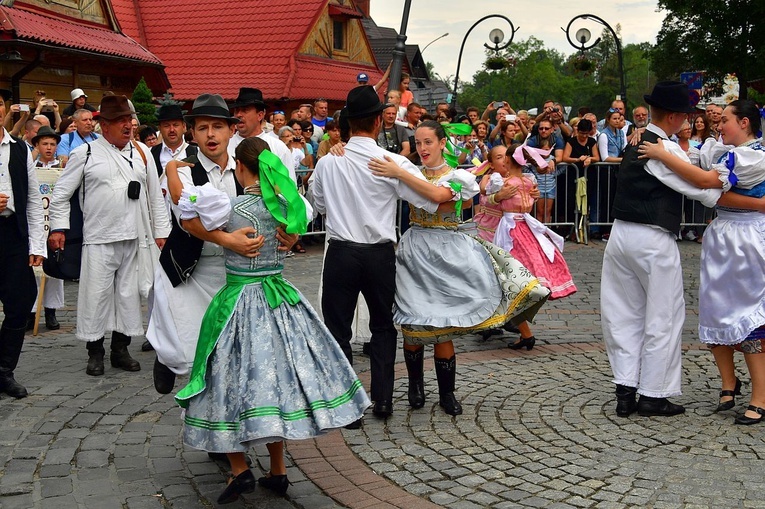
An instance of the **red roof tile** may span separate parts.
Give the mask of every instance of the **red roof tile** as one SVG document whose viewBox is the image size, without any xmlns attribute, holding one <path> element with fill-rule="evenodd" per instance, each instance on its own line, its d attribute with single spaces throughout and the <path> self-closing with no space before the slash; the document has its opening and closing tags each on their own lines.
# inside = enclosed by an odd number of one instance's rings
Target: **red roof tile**
<svg viewBox="0 0 765 509">
<path fill-rule="evenodd" d="M 73 48 L 145 62 L 162 66 L 162 61 L 134 40 L 120 33 L 104 28 L 100 28 L 74 22 L 43 14 L 33 13 L 17 8 L 9 8 L 0 6 L 0 35 L 6 31 L 13 32 L 18 39 Z"/>
<path fill-rule="evenodd" d="M 140 19 L 146 38 L 147 47 L 163 61 L 176 100 L 194 100 L 200 93 L 211 92 L 218 93 L 230 101 L 237 96 L 240 87 L 249 86 L 259 88 L 267 100 L 292 99 L 307 99 L 325 95 L 324 89 L 345 89 L 345 75 L 354 75 L 351 84 L 355 83 L 355 75 L 360 71 L 379 76 L 375 68 L 337 64 L 334 60 L 322 59 L 327 69 L 343 69 L 343 76 L 329 72 L 315 74 L 322 67 L 313 63 L 303 70 L 303 64 L 295 60 L 298 49 L 326 7 L 328 0 L 303 0 L 297 3 L 271 1 L 209 0 L 201 11 L 199 0 L 150 1 L 136 0 L 140 6 Z M 321 86 L 304 86 L 304 77 L 314 75 L 321 77 Z M 132 0 L 113 0 L 117 12 L 117 4 L 129 4 Z"/>
<path fill-rule="evenodd" d="M 358 72 L 365 72 L 369 77 L 369 83 L 374 84 L 382 77 L 382 73 L 373 68 L 360 69 L 358 64 L 347 64 L 327 59 L 301 56 L 296 59 L 296 71 L 290 87 L 290 95 L 294 98 L 313 98 L 322 97 L 328 100 L 345 101 L 348 93 L 351 89 L 358 86 L 356 79 Z M 317 87 L 317 83 L 321 83 L 321 87 Z"/>
<path fill-rule="evenodd" d="M 328 11 L 330 16 L 337 16 L 357 18 L 363 18 L 363 15 L 359 11 L 354 8 L 349 7 L 345 6 L 337 5 L 331 4 L 333 5 L 329 5 Z"/>
<path fill-rule="evenodd" d="M 138 4 L 137 0 L 111 0 L 112 9 L 118 21 L 121 31 L 126 35 L 137 41 L 146 47 L 147 45 L 143 35 Z"/>
</svg>

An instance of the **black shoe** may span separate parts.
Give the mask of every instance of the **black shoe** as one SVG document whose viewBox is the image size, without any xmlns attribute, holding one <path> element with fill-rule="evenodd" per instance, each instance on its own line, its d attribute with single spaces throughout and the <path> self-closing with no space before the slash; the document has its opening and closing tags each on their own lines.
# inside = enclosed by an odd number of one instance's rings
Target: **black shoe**
<svg viewBox="0 0 765 509">
<path fill-rule="evenodd" d="M 158 358 L 155 358 L 153 370 L 153 380 L 156 391 L 161 394 L 169 394 L 173 390 L 176 377 L 176 374 L 166 366 L 160 362 Z"/>
<path fill-rule="evenodd" d="M 354 430 L 360 429 L 362 427 L 363 423 L 363 418 L 360 418 L 355 421 L 344 426 L 345 429 Z"/>
<path fill-rule="evenodd" d="M 736 418 L 734 422 L 739 425 L 750 425 L 757 424 L 763 421 L 763 417 L 765 414 L 765 410 L 759 407 L 752 405 L 748 405 L 747 410 L 758 413 L 760 418 L 753 418 L 742 415 Z"/>
<path fill-rule="evenodd" d="M 736 382 L 734 390 L 720 390 L 720 398 L 726 397 L 730 397 L 733 399 L 723 402 L 719 402 L 719 403 L 716 409 L 716 412 L 724 411 L 732 409 L 735 405 L 735 395 L 741 395 L 741 388 L 742 384 L 740 379 L 736 378 Z"/>
<path fill-rule="evenodd" d="M 636 393 L 636 388 L 617 384 L 615 392 L 617 397 L 616 414 L 620 417 L 627 417 L 637 410 Z"/>
<path fill-rule="evenodd" d="M 86 370 L 86 374 L 90 376 L 102 376 L 104 373 L 104 358 L 105 352 L 103 346 L 104 339 L 102 337 L 100 340 L 86 343 L 86 347 L 88 351 L 88 356 L 89 356 Z"/>
<path fill-rule="evenodd" d="M 55 309 L 49 308 L 45 308 L 45 325 L 48 330 L 56 330 L 60 329 L 60 324 L 56 317 Z"/>
<path fill-rule="evenodd" d="M 218 498 L 217 502 L 220 504 L 226 504 L 231 503 L 237 500 L 242 493 L 251 493 L 254 491 L 256 483 L 254 476 L 249 468 L 232 479 L 232 480 Z"/>
<path fill-rule="evenodd" d="M 515 350 L 521 349 L 525 347 L 528 351 L 529 350 L 533 349 L 536 340 L 534 336 L 527 338 L 520 338 L 518 342 L 512 343 L 508 343 L 508 348 Z"/>
<path fill-rule="evenodd" d="M 684 413 L 685 409 L 683 406 L 672 403 L 666 398 L 654 398 L 641 395 L 637 404 L 637 413 L 641 416 L 672 416 Z"/>
<path fill-rule="evenodd" d="M 439 404 L 443 409 L 446 414 L 454 416 L 461 415 L 463 412 L 461 405 L 457 399 L 453 392 L 449 393 L 441 394 L 439 400 Z"/>
<path fill-rule="evenodd" d="M 12 373 L 2 373 L 0 376 L 0 391 L 14 398 L 19 399 L 27 397 L 28 393 L 25 387 L 18 383 L 15 379 Z"/>
<path fill-rule="evenodd" d="M 263 487 L 280 495 L 286 494 L 288 487 L 290 483 L 286 475 L 273 475 L 269 473 L 265 476 L 258 479 L 258 484 Z"/>
<path fill-rule="evenodd" d="M 384 419 L 392 415 L 393 411 L 393 405 L 391 401 L 383 400 L 375 401 L 373 408 L 373 413 L 376 417 Z"/>
<path fill-rule="evenodd" d="M 144 352 L 154 351 L 154 348 L 148 340 L 145 340 L 141 347 L 141 351 Z"/>
<path fill-rule="evenodd" d="M 414 409 L 419 409 L 423 407 L 425 403 L 423 363 L 424 347 L 420 347 L 419 349 L 412 351 L 404 349 L 404 353 L 405 363 L 407 368 L 409 385 L 408 390 L 408 399 L 410 406 Z"/>
<path fill-rule="evenodd" d="M 502 331 L 499 329 L 490 329 L 488 330 L 480 331 L 479 334 L 484 341 L 488 340 L 491 336 L 496 335 L 501 335 Z"/>
</svg>

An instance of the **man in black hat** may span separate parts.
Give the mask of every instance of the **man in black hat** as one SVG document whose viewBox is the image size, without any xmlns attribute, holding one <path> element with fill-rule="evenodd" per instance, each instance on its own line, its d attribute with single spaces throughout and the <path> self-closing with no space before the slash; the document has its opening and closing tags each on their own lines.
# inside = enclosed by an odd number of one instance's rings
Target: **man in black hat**
<svg viewBox="0 0 765 509">
<path fill-rule="evenodd" d="M 254 88 L 242 87 L 236 100 L 232 107 L 233 114 L 238 120 L 235 133 L 228 146 L 229 155 L 233 158 L 235 149 L 243 139 L 250 137 L 257 137 L 268 143 L 270 151 L 277 155 L 288 170 L 292 179 L 297 182 L 293 159 L 289 148 L 272 133 L 265 132 L 262 126 L 266 111 L 266 107 L 261 90 Z"/>
<path fill-rule="evenodd" d="M 385 109 L 372 86 L 359 86 L 350 91 L 343 115 L 350 125 L 351 135 L 343 157 L 325 156 L 318 161 L 312 181 L 314 203 L 319 212 L 326 215 L 326 226 L 329 243 L 324 264 L 322 306 L 324 321 L 351 363 L 353 357 L 350 342 L 352 336 L 351 325 L 359 293 L 363 294 L 369 308 L 371 340 L 370 349 L 372 381 L 371 390 L 375 415 L 384 418 L 392 414 L 392 402 L 397 331 L 394 326 L 392 311 L 395 289 L 395 264 L 394 243 L 396 239 L 395 222 L 397 200 L 401 198 L 420 208 L 435 212 L 439 204 L 425 199 L 397 179 L 375 177 L 367 167 L 371 159 L 389 157 L 417 178 L 424 179 L 422 173 L 404 157 L 387 151 L 377 145 L 376 140 L 382 124 L 380 113 Z"/>
<path fill-rule="evenodd" d="M 681 395 L 681 337 L 685 314 L 681 265 L 675 238 L 680 229 L 683 194 L 712 208 L 721 196 L 721 189 L 698 189 L 672 172 L 658 160 L 638 159 L 637 147 L 628 145 L 619 169 L 617 189 L 613 209 L 614 224 L 604 255 L 601 288 L 601 308 L 603 333 L 616 387 L 616 414 L 624 418 L 635 411 L 644 416 L 668 416 L 683 413 L 685 409 L 666 398 Z M 677 133 L 693 109 L 690 105 L 687 85 L 677 82 L 659 82 L 644 99 L 650 107 L 652 119 L 641 139 L 654 143 L 663 138 L 665 149 L 687 161 L 687 156 L 677 144 L 667 139 Z M 636 402 L 636 392 L 641 398 Z"/>
<path fill-rule="evenodd" d="M 171 160 L 182 160 L 197 153 L 197 148 L 188 144 L 185 140 L 184 136 L 186 132 L 186 124 L 183 119 L 183 111 L 178 105 L 172 104 L 164 104 L 158 109 L 157 117 L 159 128 L 162 138 L 162 143 L 158 144 L 151 148 L 151 152 L 160 175 L 163 173 L 167 164 Z"/>
<path fill-rule="evenodd" d="M 6 171 L 0 171 L 0 265 L 0 301 L 3 307 L 4 318 L 0 327 L 0 391 L 15 398 L 27 397 L 27 390 L 15 380 L 14 373 L 22 348 L 28 315 L 37 294 L 32 266 L 39 266 L 46 255 L 42 200 L 31 154 L 22 140 L 12 137 L 4 127 L 0 126 L 0 165 Z"/>
<path fill-rule="evenodd" d="M 193 362 L 202 318 L 212 298 L 225 283 L 225 261 L 222 246 L 253 258 L 264 242 L 261 236 L 256 237 L 254 228 L 245 228 L 229 233 L 218 230 L 209 232 L 197 221 L 174 221 L 173 229 L 160 257 L 161 268 L 156 270 L 154 285 L 154 303 L 146 336 L 157 353 L 153 374 L 156 391 L 166 394 L 173 390 L 176 375 L 188 373 Z M 195 100 L 191 112 L 183 117 L 190 126 L 200 149 L 197 154 L 184 160 L 195 165 L 179 167 L 177 173 L 183 187 L 201 186 L 208 183 L 232 197 L 243 194 L 243 189 L 234 176 L 236 164 L 228 152 L 229 143 L 239 119 L 231 116 L 225 100 L 218 94 L 202 94 Z"/>
<path fill-rule="evenodd" d="M 77 310 L 76 337 L 86 342 L 89 357 L 86 374 L 100 377 L 104 372 L 104 342 L 106 330 L 112 330 L 110 364 L 126 371 L 140 371 L 140 363 L 131 357 L 127 349 L 132 336 L 144 334 L 140 296 L 146 296 L 152 281 L 154 260 L 151 245 L 155 242 L 160 249 L 172 228 L 159 184 L 156 167 L 147 147 L 139 142 L 132 142 L 131 109 L 125 96 L 107 96 L 102 99 L 99 119 L 103 136 L 71 150 L 69 163 L 56 184 L 51 201 L 49 247 L 54 250 L 65 249 L 65 233 L 69 228 L 70 198 L 78 189 L 84 217 L 82 255 Z"/>
</svg>

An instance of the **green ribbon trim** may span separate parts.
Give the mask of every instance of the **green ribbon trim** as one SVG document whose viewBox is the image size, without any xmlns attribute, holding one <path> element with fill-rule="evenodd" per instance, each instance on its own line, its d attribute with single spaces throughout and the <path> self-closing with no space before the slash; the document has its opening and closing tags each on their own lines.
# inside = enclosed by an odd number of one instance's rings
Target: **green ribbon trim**
<svg viewBox="0 0 765 509">
<path fill-rule="evenodd" d="M 462 188 L 462 183 L 454 181 L 447 182 L 453 191 L 460 195 Z M 455 202 L 455 211 L 457 218 L 461 218 L 462 209 L 463 205 L 463 201 L 461 197 Z"/>
<path fill-rule="evenodd" d="M 308 220 L 306 216 L 306 209 L 305 204 L 298 192 L 295 182 L 290 178 L 288 170 L 277 156 L 268 150 L 264 150 L 258 155 L 261 192 L 265 205 L 275 220 L 279 223 L 286 225 L 285 232 L 292 234 L 302 234 L 306 232 Z M 285 218 L 280 207 L 277 195 L 277 189 L 287 201 L 287 217 Z"/>
<path fill-rule="evenodd" d="M 209 359 L 221 334 L 228 323 L 243 289 L 247 284 L 261 283 L 270 308 L 274 309 L 285 302 L 292 306 L 300 302 L 300 296 L 296 289 L 279 273 L 262 276 L 244 276 L 232 274 L 226 274 L 227 283 L 213 298 L 203 318 L 189 382 L 175 397 L 177 403 L 184 408 L 188 408 L 188 400 L 205 390 L 205 375 Z"/>
<path fill-rule="evenodd" d="M 275 406 L 266 406 L 249 409 L 239 414 L 238 422 L 218 421 L 210 421 L 186 415 L 183 420 L 186 425 L 212 431 L 239 431 L 241 421 L 249 419 L 268 417 L 278 417 L 282 420 L 292 422 L 312 417 L 314 411 L 321 409 L 334 409 L 350 402 L 362 387 L 361 383 L 357 378 L 348 390 L 341 395 L 331 400 L 318 400 L 310 403 L 310 408 L 286 412 Z"/>
<path fill-rule="evenodd" d="M 470 150 L 463 147 L 459 147 L 453 144 L 451 140 L 452 136 L 465 136 L 470 134 L 474 128 L 468 124 L 460 123 L 442 124 L 447 137 L 446 138 L 446 144 L 443 155 L 448 165 L 455 169 L 458 165 L 459 153 L 468 153 Z"/>
</svg>

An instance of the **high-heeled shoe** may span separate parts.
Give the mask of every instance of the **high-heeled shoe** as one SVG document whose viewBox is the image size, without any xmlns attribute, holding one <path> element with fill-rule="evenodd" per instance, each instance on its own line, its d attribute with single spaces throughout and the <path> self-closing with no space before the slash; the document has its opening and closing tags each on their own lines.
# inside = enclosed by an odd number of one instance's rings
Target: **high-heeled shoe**
<svg viewBox="0 0 765 509">
<path fill-rule="evenodd" d="M 250 469 L 244 471 L 232 479 L 232 480 L 218 498 L 218 504 L 226 504 L 231 503 L 237 500 L 242 493 L 252 493 L 255 488 L 255 478 Z"/>
<path fill-rule="evenodd" d="M 272 491 L 280 495 L 285 495 L 290 483 L 286 474 L 282 475 L 274 475 L 269 472 L 267 475 L 258 479 L 258 484 L 263 487 Z"/>
<path fill-rule="evenodd" d="M 752 405 L 748 405 L 747 410 L 757 413 L 760 416 L 757 418 L 748 417 L 743 414 L 735 419 L 735 424 L 742 425 L 750 425 L 757 424 L 763 421 L 763 416 L 765 416 L 765 410 L 759 407 Z"/>
<path fill-rule="evenodd" d="M 735 395 L 741 395 L 741 388 L 742 384 L 740 379 L 736 378 L 736 382 L 734 390 L 721 390 L 719 396 L 720 398 L 727 397 L 731 397 L 731 400 L 719 403 L 716 409 L 716 412 L 724 411 L 732 409 L 735 405 Z"/>
<path fill-rule="evenodd" d="M 525 347 L 527 350 L 531 350 L 534 347 L 536 340 L 534 336 L 527 338 L 520 338 L 518 342 L 512 343 L 508 343 L 508 348 L 515 350 L 521 349 Z"/>
</svg>

